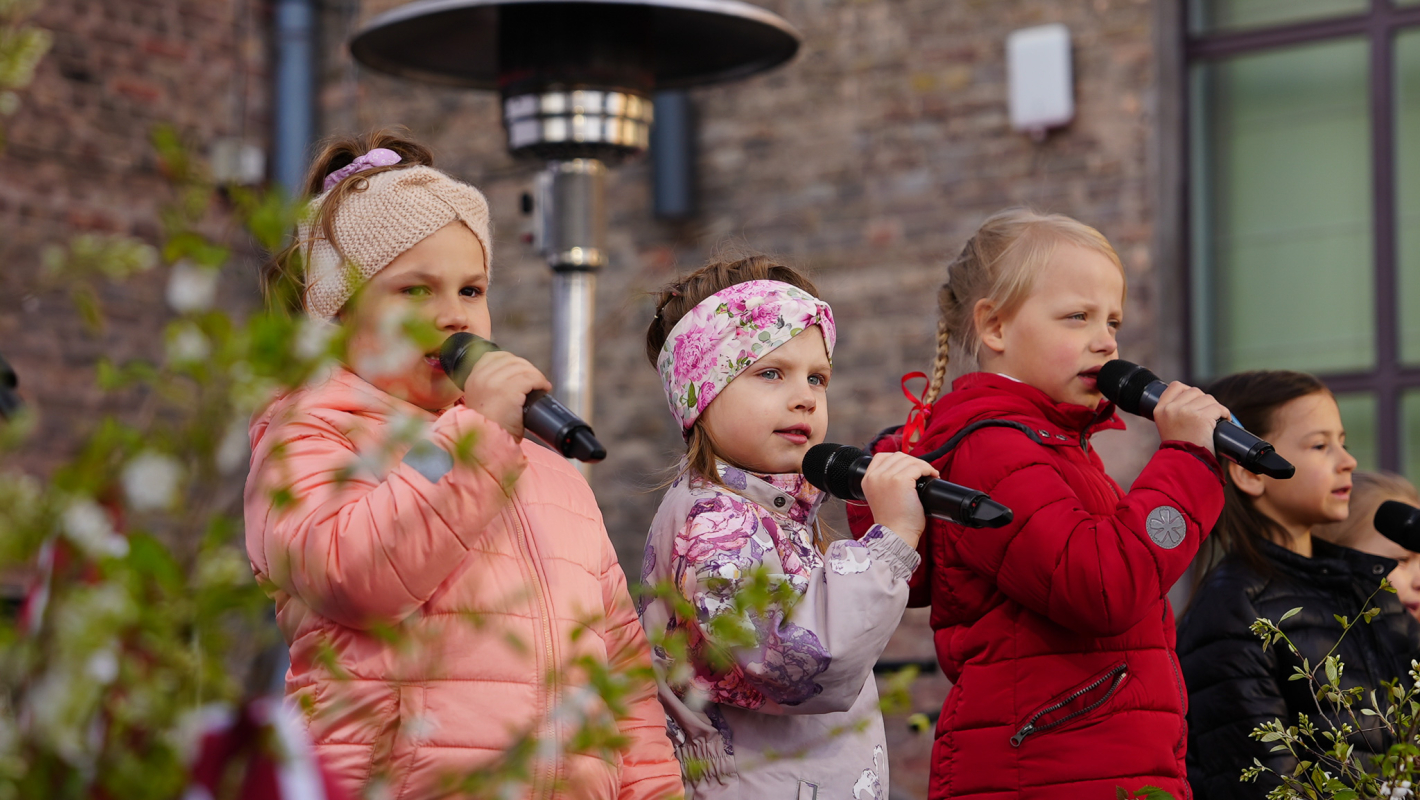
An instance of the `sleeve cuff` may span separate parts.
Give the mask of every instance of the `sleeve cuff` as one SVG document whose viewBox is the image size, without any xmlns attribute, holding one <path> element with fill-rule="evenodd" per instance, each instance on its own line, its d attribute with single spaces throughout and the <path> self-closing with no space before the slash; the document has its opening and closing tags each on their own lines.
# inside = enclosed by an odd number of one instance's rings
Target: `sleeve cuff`
<svg viewBox="0 0 1420 800">
<path fill-rule="evenodd" d="M 866 546 L 873 558 L 887 563 L 896 578 L 906 581 L 910 578 L 921 562 L 921 555 L 889 528 L 880 524 L 874 524 L 859 541 L 862 545 Z"/>
</svg>

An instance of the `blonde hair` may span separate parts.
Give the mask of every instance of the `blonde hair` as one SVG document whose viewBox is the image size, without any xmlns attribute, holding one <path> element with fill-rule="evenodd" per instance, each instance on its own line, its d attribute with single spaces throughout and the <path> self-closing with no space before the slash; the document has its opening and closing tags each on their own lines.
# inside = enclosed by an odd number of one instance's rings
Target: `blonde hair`
<svg viewBox="0 0 1420 800">
<path fill-rule="evenodd" d="M 1371 525 L 1376 510 L 1384 501 L 1394 499 L 1420 506 L 1420 494 L 1408 480 L 1397 474 L 1387 472 L 1355 471 L 1352 477 L 1353 483 L 1348 515 L 1344 521 L 1315 526 L 1313 535 L 1339 546 L 1355 549 L 1367 527 Z"/>
<path fill-rule="evenodd" d="M 1019 308 L 1034 288 L 1035 280 L 1061 243 L 1083 247 L 1103 254 L 1124 274 L 1123 265 L 1115 250 L 1099 231 L 1072 218 L 1057 214 L 1044 214 L 1025 208 L 1012 208 L 995 213 L 982 224 L 947 268 L 947 279 L 938 292 L 939 317 L 936 350 L 926 401 L 930 403 L 939 398 L 947 382 L 949 366 L 957 376 L 978 369 L 979 338 L 974 316 L 978 301 L 989 300 L 1001 315 L 1009 315 Z"/>
</svg>

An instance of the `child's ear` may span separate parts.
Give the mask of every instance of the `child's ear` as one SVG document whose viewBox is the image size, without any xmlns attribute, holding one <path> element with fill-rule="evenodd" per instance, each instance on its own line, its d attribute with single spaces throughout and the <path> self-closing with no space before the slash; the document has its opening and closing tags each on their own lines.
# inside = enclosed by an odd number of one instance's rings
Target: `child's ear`
<svg viewBox="0 0 1420 800">
<path fill-rule="evenodd" d="M 1265 488 L 1265 484 L 1262 477 L 1246 470 L 1235 463 L 1229 461 L 1225 461 L 1229 476 L 1233 484 L 1242 492 L 1250 497 L 1256 498 L 1261 496 Z"/>
<path fill-rule="evenodd" d="M 973 321 L 981 344 L 996 353 L 1003 353 L 1005 348 L 1003 327 L 1004 321 L 995 302 L 988 299 L 982 299 L 977 301 L 973 309 Z"/>
</svg>

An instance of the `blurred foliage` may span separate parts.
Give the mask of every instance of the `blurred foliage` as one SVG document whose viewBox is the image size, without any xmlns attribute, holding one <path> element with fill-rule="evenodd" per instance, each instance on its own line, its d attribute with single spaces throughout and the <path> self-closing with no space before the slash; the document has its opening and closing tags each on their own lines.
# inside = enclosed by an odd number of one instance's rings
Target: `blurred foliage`
<svg viewBox="0 0 1420 800">
<path fill-rule="evenodd" d="M 6 130 L 3 119 L 17 112 L 21 104 L 20 92 L 31 83 L 38 65 L 52 45 L 52 36 L 48 31 L 30 24 L 28 20 L 41 5 L 40 0 L 0 0 L 0 149 L 3 149 L 6 139 Z"/>
<path fill-rule="evenodd" d="M 1356 800 L 1360 798 L 1414 798 L 1412 786 L 1420 777 L 1420 665 L 1413 661 L 1408 688 L 1400 678 L 1382 682 L 1380 692 L 1341 686 L 1346 666 L 1336 654 L 1342 640 L 1360 623 L 1369 624 L 1381 611 L 1370 605 L 1378 592 L 1396 590 L 1385 580 L 1361 607 L 1365 609 L 1356 619 L 1335 615 L 1343 633 L 1319 663 L 1312 665 L 1278 626 L 1303 609 L 1291 608 L 1275 623 L 1267 619 L 1256 619 L 1250 630 L 1262 639 L 1264 650 L 1281 644 L 1301 662 L 1289 680 L 1308 682 L 1316 706 L 1316 716 L 1300 713 L 1294 724 L 1278 719 L 1262 724 L 1251 732 L 1252 739 L 1271 744 L 1273 752 L 1288 752 L 1298 763 L 1289 773 L 1278 774 L 1254 758 L 1254 766 L 1243 771 L 1242 780 L 1248 783 L 1269 772 L 1281 779 L 1281 785 L 1266 793 L 1268 800 Z M 1354 747 L 1360 735 L 1384 731 L 1394 743 L 1385 754 L 1359 755 Z"/>
</svg>

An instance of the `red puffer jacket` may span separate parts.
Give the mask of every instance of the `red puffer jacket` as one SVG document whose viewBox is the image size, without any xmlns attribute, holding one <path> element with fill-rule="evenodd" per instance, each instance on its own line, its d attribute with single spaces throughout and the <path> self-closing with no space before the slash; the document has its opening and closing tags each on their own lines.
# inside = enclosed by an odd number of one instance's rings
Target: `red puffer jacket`
<svg viewBox="0 0 1420 800">
<path fill-rule="evenodd" d="M 1014 510 L 1014 522 L 1000 529 L 968 529 L 934 519 L 922 541 L 924 561 L 916 577 L 916 605 L 929 605 L 939 663 L 954 684 L 943 706 L 932 754 L 931 798 L 1114 798 L 1117 785 L 1132 790 L 1151 784 L 1186 799 L 1186 693 L 1175 653 L 1175 621 L 1165 593 L 1182 574 L 1221 511 L 1224 495 L 1218 464 L 1208 451 L 1182 442 L 1165 442 L 1126 495 L 1106 473 L 1088 441 L 1093 432 L 1124 427 L 1108 403 L 1098 410 L 1056 403 L 1041 391 L 997 374 L 964 375 L 932 409 L 925 436 L 912 452 L 933 462 L 948 480 L 982 490 Z M 854 531 L 865 530 L 870 521 L 865 506 L 849 509 Z M 895 449 L 895 436 L 876 441 L 874 450 Z"/>
</svg>

